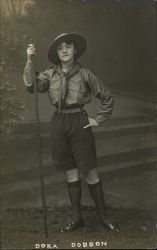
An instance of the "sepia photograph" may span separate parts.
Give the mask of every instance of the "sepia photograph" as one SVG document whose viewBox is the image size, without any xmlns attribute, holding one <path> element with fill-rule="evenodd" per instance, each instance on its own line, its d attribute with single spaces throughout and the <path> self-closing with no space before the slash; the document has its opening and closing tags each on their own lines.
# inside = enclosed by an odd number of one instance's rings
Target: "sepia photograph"
<svg viewBox="0 0 157 250">
<path fill-rule="evenodd" d="M 1 78 L 0 90 L 1 100 L 0 110 L 1 174 L 1 237 L 0 245 L 2 250 L 61 249 L 157 249 L 157 203 L 156 146 L 157 138 L 156 134 L 157 110 L 156 102 L 157 98 L 156 65 L 157 52 L 156 45 L 157 40 L 156 23 L 157 1 L 153 0 L 1 0 L 0 4 L 1 12 L 1 58 L 0 62 Z"/>
</svg>

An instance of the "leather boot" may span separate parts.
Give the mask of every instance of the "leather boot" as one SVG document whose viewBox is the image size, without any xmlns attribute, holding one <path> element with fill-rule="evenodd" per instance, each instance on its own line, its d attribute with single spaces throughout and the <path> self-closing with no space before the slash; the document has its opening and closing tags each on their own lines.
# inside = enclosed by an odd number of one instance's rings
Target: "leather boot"
<svg viewBox="0 0 157 250">
<path fill-rule="evenodd" d="M 72 207 L 73 215 L 73 220 L 69 221 L 65 227 L 60 231 L 63 232 L 69 232 L 80 229 L 80 228 L 84 227 L 84 223 L 82 218 L 81 215 L 81 204 L 80 206 L 81 200 L 81 186 L 80 181 L 76 181 L 74 182 L 67 182 L 68 190 L 71 203 Z"/>
<path fill-rule="evenodd" d="M 118 227 L 118 226 L 113 223 L 108 219 L 106 218 L 105 209 L 106 206 L 105 205 L 103 191 L 101 181 L 100 181 L 95 184 L 88 184 L 89 190 L 93 200 L 96 206 L 98 211 L 99 211 L 100 220 L 104 227 L 109 230 L 113 231 L 118 232 L 120 231 Z"/>
</svg>

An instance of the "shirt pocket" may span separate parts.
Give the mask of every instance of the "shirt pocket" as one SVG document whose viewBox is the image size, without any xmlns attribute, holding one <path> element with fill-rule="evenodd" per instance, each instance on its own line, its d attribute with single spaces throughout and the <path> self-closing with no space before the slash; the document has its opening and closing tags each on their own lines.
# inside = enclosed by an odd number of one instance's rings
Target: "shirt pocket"
<svg viewBox="0 0 157 250">
<path fill-rule="evenodd" d="M 71 79 L 68 84 L 68 86 L 67 99 L 66 99 L 69 104 L 75 103 L 79 103 L 79 100 L 82 100 L 86 94 L 87 91 L 84 85 L 81 80 L 74 81 L 76 80 Z"/>
<path fill-rule="evenodd" d="M 50 100 L 52 104 L 56 104 L 59 100 L 60 85 L 59 81 L 57 80 L 52 82 L 51 81 L 48 93 L 49 97 Z"/>
</svg>

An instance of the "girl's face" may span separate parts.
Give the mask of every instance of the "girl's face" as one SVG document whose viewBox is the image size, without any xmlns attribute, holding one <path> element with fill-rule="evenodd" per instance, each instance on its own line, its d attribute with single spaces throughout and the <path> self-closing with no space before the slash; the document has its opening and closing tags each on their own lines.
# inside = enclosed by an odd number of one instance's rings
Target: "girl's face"
<svg viewBox="0 0 157 250">
<path fill-rule="evenodd" d="M 74 56 L 76 52 L 76 49 L 73 43 L 74 42 L 69 43 L 65 42 L 62 42 L 57 48 L 57 53 L 59 58 L 61 62 L 65 62 L 63 63 L 69 62 L 74 60 Z"/>
</svg>

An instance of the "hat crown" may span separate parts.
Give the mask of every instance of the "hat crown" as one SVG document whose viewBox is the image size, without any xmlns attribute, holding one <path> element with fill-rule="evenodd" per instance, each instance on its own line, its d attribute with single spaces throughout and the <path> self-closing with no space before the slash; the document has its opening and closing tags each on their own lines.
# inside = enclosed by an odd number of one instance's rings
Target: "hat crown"
<svg viewBox="0 0 157 250">
<path fill-rule="evenodd" d="M 75 57 L 76 59 L 80 57 L 86 50 L 86 42 L 85 38 L 81 35 L 77 33 L 63 33 L 59 35 L 53 40 L 48 52 L 48 57 L 51 62 L 55 64 L 57 64 L 59 61 L 56 49 L 58 45 L 66 40 L 70 40 L 74 42 L 77 47 L 77 51 Z"/>
<path fill-rule="evenodd" d="M 60 38 L 64 37 L 69 34 L 74 34 L 72 33 L 63 33 L 59 35 L 53 40 L 55 41 Z"/>
</svg>

